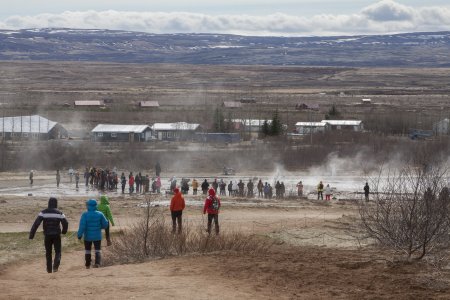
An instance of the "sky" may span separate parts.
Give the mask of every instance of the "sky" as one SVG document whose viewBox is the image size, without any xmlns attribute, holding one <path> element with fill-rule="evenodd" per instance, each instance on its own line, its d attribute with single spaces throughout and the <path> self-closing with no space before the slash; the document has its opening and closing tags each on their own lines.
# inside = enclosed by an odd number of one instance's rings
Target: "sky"
<svg viewBox="0 0 450 300">
<path fill-rule="evenodd" d="M 250 35 L 295 36 L 371 34 L 384 34 L 419 31 L 450 31 L 450 0 L 444 0 L 277 0 L 229 0 L 225 1 L 203 0 L 89 0 L 13 0 L 0 0 L 0 29 L 13 29 L 57 27 L 91 29 L 107 29 L 137 31 L 153 33 L 224 33 Z"/>
</svg>

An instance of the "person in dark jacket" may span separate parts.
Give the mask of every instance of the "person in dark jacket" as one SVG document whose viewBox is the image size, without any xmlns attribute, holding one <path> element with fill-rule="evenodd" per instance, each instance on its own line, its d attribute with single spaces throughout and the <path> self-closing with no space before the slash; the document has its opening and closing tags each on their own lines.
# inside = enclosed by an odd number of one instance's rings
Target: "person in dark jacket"
<svg viewBox="0 0 450 300">
<path fill-rule="evenodd" d="M 121 177 L 121 182 L 122 194 L 124 194 L 126 183 L 127 180 L 126 179 L 124 172 L 122 172 Z"/>
<path fill-rule="evenodd" d="M 82 214 L 79 225 L 78 233 L 77 234 L 79 240 L 84 237 L 85 255 L 85 265 L 88 270 L 91 265 L 91 256 L 92 244 L 94 244 L 95 254 L 95 261 L 94 268 L 100 267 L 101 261 L 101 245 L 102 235 L 101 230 L 108 227 L 109 223 L 103 213 L 97 210 L 97 201 L 93 199 L 89 199 L 86 203 L 87 211 Z"/>
<path fill-rule="evenodd" d="M 159 177 L 161 173 L 161 167 L 159 162 L 157 162 L 157 164 L 155 166 L 155 171 L 156 177 Z"/>
<path fill-rule="evenodd" d="M 369 198 L 370 188 L 368 184 L 368 183 L 367 181 L 364 187 L 364 189 L 365 201 L 369 201 Z"/>
<path fill-rule="evenodd" d="M 57 209 L 57 199 L 52 197 L 48 202 L 48 208 L 40 212 L 30 230 L 29 239 L 33 239 L 38 228 L 43 221 L 43 225 L 44 241 L 46 253 L 46 259 L 47 271 L 48 273 L 57 272 L 61 261 L 61 233 L 66 235 L 68 228 L 68 223 L 63 213 Z M 55 257 L 52 268 L 52 247 L 55 251 Z M 62 224 L 62 230 L 60 229 Z"/>
<path fill-rule="evenodd" d="M 201 186 L 203 194 L 206 195 L 208 191 L 209 185 L 208 181 L 206 180 L 208 179 L 204 179 L 204 181 Z"/>
<path fill-rule="evenodd" d="M 88 167 L 85 168 L 84 177 L 85 181 L 85 185 L 87 188 L 89 184 L 90 174 Z"/>
<path fill-rule="evenodd" d="M 33 185 L 33 179 L 34 173 L 32 169 L 29 174 L 29 177 L 30 185 Z"/>
<path fill-rule="evenodd" d="M 60 181 L 61 180 L 60 171 L 58 170 L 57 169 L 56 178 L 57 187 L 59 187 Z"/>
</svg>

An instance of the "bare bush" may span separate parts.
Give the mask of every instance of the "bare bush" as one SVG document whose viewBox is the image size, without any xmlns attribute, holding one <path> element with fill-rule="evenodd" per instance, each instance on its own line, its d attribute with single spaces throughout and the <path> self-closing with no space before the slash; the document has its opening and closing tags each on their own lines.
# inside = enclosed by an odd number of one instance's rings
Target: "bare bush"
<svg viewBox="0 0 450 300">
<path fill-rule="evenodd" d="M 269 250 L 273 243 L 263 237 L 255 235 L 249 235 L 237 232 L 224 232 L 219 235 L 209 235 L 201 225 L 197 227 L 189 223 L 183 223 L 183 230 L 181 234 L 173 234 L 171 224 L 166 224 L 164 216 L 164 211 L 158 207 L 152 207 L 150 201 L 147 201 L 146 211 L 143 217 L 139 220 L 131 227 L 119 233 L 115 239 L 113 245 L 105 251 L 104 264 L 109 265 L 123 264 L 141 262 L 151 259 L 184 255 L 192 253 L 206 253 L 218 251 L 233 251 L 249 253 L 264 253 Z"/>
<path fill-rule="evenodd" d="M 419 260 L 432 251 L 439 252 L 449 246 L 448 233 L 450 229 L 448 217 L 450 201 L 450 195 L 446 183 L 445 171 L 440 168 L 427 165 L 419 167 L 406 167 L 398 173 L 384 177 L 380 176 L 377 180 L 373 182 L 374 187 L 372 192 L 375 196 L 373 204 L 361 202 L 360 209 L 360 215 L 363 227 L 369 235 L 382 245 L 405 254 L 408 261 L 415 259 Z"/>
</svg>

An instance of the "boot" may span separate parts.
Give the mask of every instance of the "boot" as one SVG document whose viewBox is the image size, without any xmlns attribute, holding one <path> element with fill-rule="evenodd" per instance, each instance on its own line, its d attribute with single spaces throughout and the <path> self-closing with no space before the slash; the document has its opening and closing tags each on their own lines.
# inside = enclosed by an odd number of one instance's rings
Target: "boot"
<svg viewBox="0 0 450 300">
<path fill-rule="evenodd" d="M 91 265 L 91 254 L 85 254 L 85 265 L 87 269 L 89 269 Z"/>
<path fill-rule="evenodd" d="M 112 242 L 110 238 L 107 238 L 107 246 L 111 246 L 112 244 Z"/>
<path fill-rule="evenodd" d="M 98 268 L 101 264 L 101 254 L 100 252 L 96 252 L 95 255 L 95 263 L 94 268 Z"/>
</svg>

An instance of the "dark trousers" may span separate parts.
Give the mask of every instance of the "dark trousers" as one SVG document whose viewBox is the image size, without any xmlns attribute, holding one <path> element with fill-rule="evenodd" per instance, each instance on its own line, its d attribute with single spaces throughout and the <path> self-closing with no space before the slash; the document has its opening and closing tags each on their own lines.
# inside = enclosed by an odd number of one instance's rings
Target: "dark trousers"
<svg viewBox="0 0 450 300">
<path fill-rule="evenodd" d="M 323 199 L 323 192 L 322 191 L 318 191 L 318 195 L 317 198 L 319 201 L 319 197 L 322 201 Z"/>
<path fill-rule="evenodd" d="M 100 265 L 101 261 L 101 240 L 97 241 L 84 241 L 85 251 L 85 264 L 87 267 L 91 265 L 91 254 L 92 244 L 94 245 L 95 253 L 95 263 L 96 265 Z"/>
<path fill-rule="evenodd" d="M 208 233 L 211 233 L 212 222 L 214 219 L 215 229 L 216 234 L 219 234 L 219 229 L 218 214 L 208 214 Z"/>
<path fill-rule="evenodd" d="M 181 233 L 182 231 L 182 211 L 172 211 L 171 214 L 172 219 L 172 223 L 173 227 L 172 228 L 172 233 L 174 233 L 176 232 L 177 224 L 178 222 L 178 233 Z"/>
<path fill-rule="evenodd" d="M 107 241 L 111 240 L 110 239 L 110 225 L 108 224 L 107 228 L 105 230 L 105 236 Z"/>
<path fill-rule="evenodd" d="M 61 237 L 58 235 L 48 235 L 50 236 L 45 236 L 44 242 L 46 253 L 46 258 L 47 272 L 51 273 L 54 269 L 55 271 L 59 268 L 61 257 Z M 53 263 L 52 261 L 52 249 L 54 246 L 55 254 L 55 258 Z M 52 262 L 53 264 L 53 268 L 52 267 Z"/>
</svg>

